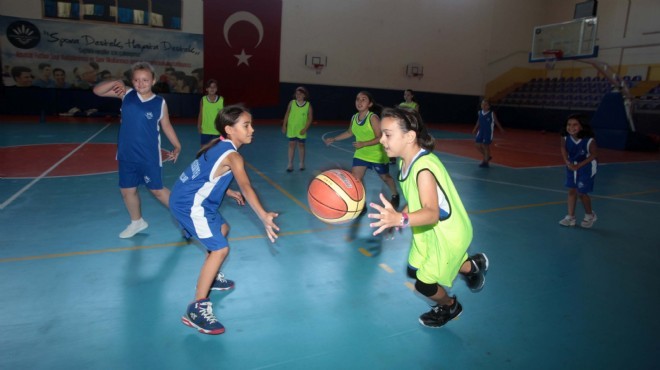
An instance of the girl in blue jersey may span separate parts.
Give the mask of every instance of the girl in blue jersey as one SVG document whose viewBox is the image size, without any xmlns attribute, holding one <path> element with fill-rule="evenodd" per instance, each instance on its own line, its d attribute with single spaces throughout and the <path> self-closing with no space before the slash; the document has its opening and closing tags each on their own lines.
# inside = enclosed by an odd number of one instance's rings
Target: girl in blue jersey
<svg viewBox="0 0 660 370">
<path fill-rule="evenodd" d="M 152 66 L 145 62 L 138 62 L 131 67 L 133 88 L 128 88 L 121 79 L 102 82 L 95 86 L 93 90 L 96 96 L 122 98 L 121 113 L 121 124 L 119 130 L 117 155 L 119 174 L 119 185 L 124 202 L 131 218 L 131 223 L 119 234 L 119 238 L 129 238 L 148 227 L 147 222 L 142 218 L 140 197 L 136 188 L 143 183 L 161 203 L 168 207 L 170 191 L 162 184 L 162 162 L 160 142 L 160 133 L 161 129 L 174 148 L 168 155 L 167 160 L 176 161 L 181 150 L 181 146 L 169 118 L 167 105 L 164 99 L 152 92 L 152 87 L 155 83 L 155 73 Z"/>
<path fill-rule="evenodd" d="M 585 216 L 580 226 L 589 229 L 598 218 L 592 208 L 591 199 L 588 193 L 593 192 L 594 181 L 597 170 L 597 146 L 591 127 L 586 124 L 583 116 L 575 114 L 568 117 L 567 124 L 562 131 L 561 146 L 561 153 L 566 165 L 566 179 L 565 186 L 569 188 L 568 197 L 568 215 L 558 222 L 563 226 L 576 226 L 575 210 L 578 196 L 585 208 Z"/>
<path fill-rule="evenodd" d="M 458 273 L 464 276 L 470 289 L 477 291 L 483 287 L 489 259 L 482 252 L 469 257 L 467 251 L 473 236 L 472 225 L 458 193 L 446 169 L 434 153 L 435 141 L 426 128 L 418 112 L 405 108 L 389 108 L 383 111 L 381 125 L 383 135 L 380 140 L 388 155 L 399 158 L 399 182 L 407 203 L 402 212 L 398 212 L 381 193 L 380 198 L 383 205 L 369 203 L 378 213 L 370 213 L 368 217 L 375 220 L 369 225 L 377 229 L 372 234 L 376 235 L 394 227 L 410 227 L 412 231 L 412 243 L 408 259 L 408 275 L 415 280 L 415 289 L 435 303 L 430 311 L 421 315 L 419 319 L 420 323 L 429 327 L 440 327 L 461 314 L 462 306 L 455 296 L 450 296 L 444 287 L 451 287 Z"/>
<path fill-rule="evenodd" d="M 300 86 L 295 89 L 294 99 L 290 101 L 285 115 L 283 121 L 282 132 L 289 138 L 288 151 L 288 161 L 287 172 L 293 172 L 293 163 L 296 145 L 298 146 L 299 166 L 300 171 L 304 171 L 305 167 L 305 143 L 307 136 L 307 132 L 313 120 L 313 111 L 309 100 L 309 93 L 305 87 Z"/>
<path fill-rule="evenodd" d="M 245 107 L 237 106 L 228 106 L 219 113 L 216 119 L 216 128 L 225 139 L 217 138 L 202 148 L 197 155 L 197 159 L 182 173 L 173 188 L 170 198 L 170 211 L 182 227 L 185 233 L 196 238 L 207 248 L 208 252 L 199 276 L 194 300 L 188 307 L 186 313 L 182 318 L 183 323 L 205 334 L 222 334 L 225 329 L 212 312 L 212 304 L 208 298 L 209 292 L 218 282 L 221 286 L 220 290 L 232 288 L 234 284 L 222 278 L 216 279 L 221 266 L 229 252 L 229 247 L 226 236 L 230 228 L 218 210 L 231 181 L 235 178 L 248 203 L 264 225 L 267 236 L 273 243 L 278 236 L 276 232 L 280 230 L 273 221 L 278 214 L 264 210 L 251 184 L 244 167 L 244 159 L 237 151 L 242 145 L 251 143 L 253 134 L 252 117 Z M 228 194 L 240 202 L 242 198 Z"/>
<path fill-rule="evenodd" d="M 492 158 L 490 150 L 490 145 L 493 139 L 493 133 L 495 124 L 499 128 L 500 132 L 505 132 L 498 120 L 494 112 L 490 111 L 490 104 L 485 98 L 481 103 L 481 109 L 478 113 L 478 119 L 472 133 L 476 133 L 475 140 L 475 144 L 483 159 L 479 166 L 485 168 L 489 167 L 489 163 Z"/>
</svg>

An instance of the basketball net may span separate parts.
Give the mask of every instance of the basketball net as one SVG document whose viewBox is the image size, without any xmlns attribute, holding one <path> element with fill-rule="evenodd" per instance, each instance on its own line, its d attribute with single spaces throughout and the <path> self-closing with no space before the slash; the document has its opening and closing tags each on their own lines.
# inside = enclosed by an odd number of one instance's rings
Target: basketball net
<svg viewBox="0 0 660 370">
<path fill-rule="evenodd" d="M 321 74 L 322 70 L 323 70 L 324 66 L 323 64 L 314 64 L 314 68 L 316 72 L 316 74 Z"/>
<path fill-rule="evenodd" d="M 545 66 L 547 70 L 553 70 L 555 66 L 556 61 L 562 58 L 563 54 L 562 50 L 556 49 L 552 49 L 550 50 L 544 50 L 543 53 L 545 60 Z"/>
</svg>

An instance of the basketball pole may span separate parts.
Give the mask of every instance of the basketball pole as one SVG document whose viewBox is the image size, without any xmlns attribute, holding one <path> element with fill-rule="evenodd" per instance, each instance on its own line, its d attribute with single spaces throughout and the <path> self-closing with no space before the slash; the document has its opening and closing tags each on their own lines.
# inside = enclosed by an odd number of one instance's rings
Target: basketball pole
<svg viewBox="0 0 660 370">
<path fill-rule="evenodd" d="M 612 86 L 620 90 L 624 99 L 624 106 L 629 127 L 632 132 L 636 132 L 632 112 L 633 98 L 626 84 L 612 69 L 607 63 L 598 60 L 576 59 L 579 62 L 588 64 L 595 68 L 599 73 L 606 77 Z"/>
</svg>

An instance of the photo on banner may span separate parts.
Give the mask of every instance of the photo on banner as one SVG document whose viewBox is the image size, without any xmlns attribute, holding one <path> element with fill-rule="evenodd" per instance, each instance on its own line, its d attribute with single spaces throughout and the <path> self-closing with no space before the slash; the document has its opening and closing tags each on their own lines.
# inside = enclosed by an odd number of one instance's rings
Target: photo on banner
<svg viewBox="0 0 660 370">
<path fill-rule="evenodd" d="M 112 25 L 76 23 L 29 19 L 0 16 L 0 47 L 4 86 L 34 86 L 52 88 L 69 88 L 88 89 L 104 79 L 130 79 L 130 66 L 137 61 L 147 61 L 154 66 L 158 83 L 163 92 L 186 93 L 199 91 L 203 80 L 204 42 L 203 35 L 146 29 L 135 33 L 135 28 Z"/>
</svg>

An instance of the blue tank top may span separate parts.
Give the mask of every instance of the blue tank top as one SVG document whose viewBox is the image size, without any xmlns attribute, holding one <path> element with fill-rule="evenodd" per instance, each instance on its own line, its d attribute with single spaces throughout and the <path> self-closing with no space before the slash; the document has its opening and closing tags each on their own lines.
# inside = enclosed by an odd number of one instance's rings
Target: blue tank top
<svg viewBox="0 0 660 370">
<path fill-rule="evenodd" d="M 479 126 L 479 130 L 482 134 L 492 132 L 494 127 L 494 123 L 492 111 L 484 112 L 480 109 L 478 113 Z"/>
<path fill-rule="evenodd" d="M 121 124 L 119 130 L 117 159 L 134 163 L 155 164 L 162 165 L 160 138 L 160 120 L 162 119 L 164 100 L 161 96 L 155 95 L 143 102 L 135 89 L 131 89 L 123 98 L 121 109 Z"/>
<path fill-rule="evenodd" d="M 197 159 L 180 175 L 171 192 L 170 205 L 172 212 L 188 215 L 196 215 L 216 213 L 224 197 L 226 190 L 234 177 L 231 171 L 226 172 L 219 177 L 213 178 L 215 172 L 222 161 L 227 155 L 236 151 L 234 144 L 229 140 L 220 141 Z"/>
</svg>

